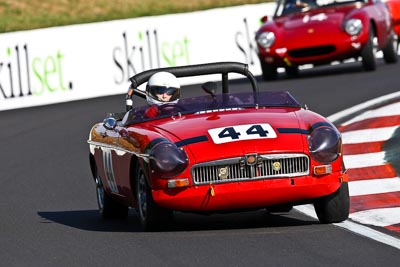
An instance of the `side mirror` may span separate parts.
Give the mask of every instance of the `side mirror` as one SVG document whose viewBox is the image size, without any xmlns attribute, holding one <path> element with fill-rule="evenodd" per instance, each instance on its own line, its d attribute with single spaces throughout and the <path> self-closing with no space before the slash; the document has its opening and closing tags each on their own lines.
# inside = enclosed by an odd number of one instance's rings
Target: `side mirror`
<svg viewBox="0 0 400 267">
<path fill-rule="evenodd" d="M 202 88 L 205 92 L 209 94 L 214 98 L 215 98 L 215 95 L 218 87 L 217 83 L 213 82 L 206 82 L 202 84 Z"/>
<path fill-rule="evenodd" d="M 264 23 L 268 21 L 268 16 L 264 16 L 260 19 L 262 23 Z"/>
<path fill-rule="evenodd" d="M 117 124 L 117 122 L 115 118 L 113 117 L 106 117 L 103 121 L 103 125 L 106 129 L 111 130 L 115 129 L 115 128 Z"/>
</svg>

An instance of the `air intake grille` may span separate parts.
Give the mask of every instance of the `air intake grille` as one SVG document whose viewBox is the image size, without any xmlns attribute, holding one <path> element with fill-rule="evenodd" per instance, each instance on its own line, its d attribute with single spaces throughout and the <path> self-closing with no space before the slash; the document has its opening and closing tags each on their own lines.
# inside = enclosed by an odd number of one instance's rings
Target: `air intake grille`
<svg viewBox="0 0 400 267">
<path fill-rule="evenodd" d="M 257 158 L 255 164 L 247 163 L 248 156 L 221 160 L 197 164 L 192 167 L 192 171 L 193 183 L 197 185 L 206 184 L 224 183 L 228 182 L 239 181 L 285 177 L 292 177 L 308 175 L 309 173 L 309 158 L 303 154 L 275 154 L 271 155 L 253 155 Z"/>
<path fill-rule="evenodd" d="M 293 50 L 289 51 L 289 55 L 294 58 L 298 58 L 316 56 L 325 55 L 331 53 L 335 51 L 335 47 L 331 45 L 325 45 L 327 46 L 322 46 L 307 48 Z"/>
</svg>

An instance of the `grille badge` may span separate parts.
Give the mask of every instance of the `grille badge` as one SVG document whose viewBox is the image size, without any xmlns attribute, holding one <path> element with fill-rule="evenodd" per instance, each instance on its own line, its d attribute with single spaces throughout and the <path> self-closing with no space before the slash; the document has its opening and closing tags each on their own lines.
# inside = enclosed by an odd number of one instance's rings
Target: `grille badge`
<svg viewBox="0 0 400 267">
<path fill-rule="evenodd" d="M 273 162 L 272 165 L 274 171 L 279 171 L 281 169 L 281 165 L 280 162 L 276 161 L 277 162 Z"/>
<path fill-rule="evenodd" d="M 245 156 L 247 165 L 251 165 L 249 166 L 256 164 L 257 159 L 257 155 L 255 154 L 250 154 Z"/>
<path fill-rule="evenodd" d="M 229 171 L 228 167 L 222 167 L 218 169 L 218 177 L 223 180 L 227 179 L 229 175 Z"/>
</svg>

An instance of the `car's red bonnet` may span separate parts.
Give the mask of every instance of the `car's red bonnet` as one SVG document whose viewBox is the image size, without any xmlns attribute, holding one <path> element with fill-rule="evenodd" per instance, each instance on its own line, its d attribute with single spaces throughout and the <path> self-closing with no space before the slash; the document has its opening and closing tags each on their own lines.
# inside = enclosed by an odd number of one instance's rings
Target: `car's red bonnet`
<svg viewBox="0 0 400 267">
<path fill-rule="evenodd" d="M 272 153 L 291 152 L 296 151 L 300 153 L 304 151 L 303 135 L 296 133 L 297 134 L 280 133 L 286 129 L 299 129 L 299 122 L 295 112 L 299 108 L 275 108 L 269 109 L 267 113 L 265 109 L 253 110 L 255 109 L 232 111 L 215 112 L 204 114 L 199 114 L 189 115 L 178 118 L 158 121 L 156 127 L 162 135 L 169 138 L 179 146 L 184 146 L 195 156 L 196 162 L 202 162 L 254 153 Z M 270 132 L 272 137 L 275 133 L 277 137 L 267 138 L 261 138 L 256 133 L 251 140 L 243 140 L 239 139 L 217 144 L 214 141 L 208 130 L 233 127 L 244 125 L 249 128 L 253 125 L 270 125 L 274 133 Z"/>
<path fill-rule="evenodd" d="M 301 13 L 296 13 L 276 19 L 275 21 L 279 29 L 283 29 L 279 33 L 279 37 L 276 44 L 277 47 L 283 44 L 288 47 L 303 47 L 310 43 L 314 45 L 324 44 L 332 38 L 332 34 L 344 35 L 345 39 L 347 36 L 343 28 L 343 23 L 350 13 L 354 13 L 354 5 L 345 5 L 336 7 L 311 10 L 309 12 Z M 266 31 L 269 27 L 267 23 L 266 27 L 262 29 Z"/>
</svg>

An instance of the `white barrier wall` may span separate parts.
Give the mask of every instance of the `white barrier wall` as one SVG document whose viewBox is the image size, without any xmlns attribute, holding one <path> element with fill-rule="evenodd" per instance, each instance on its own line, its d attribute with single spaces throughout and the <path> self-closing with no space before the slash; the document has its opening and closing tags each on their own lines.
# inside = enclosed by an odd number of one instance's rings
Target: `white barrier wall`
<svg viewBox="0 0 400 267">
<path fill-rule="evenodd" d="M 260 26 L 260 18 L 265 15 L 272 16 L 275 6 L 274 2 L 264 4 L 248 5 L 188 13 L 148 17 L 34 30 L 0 34 L 0 111 L 62 102 L 115 94 L 125 93 L 129 85 L 128 78 L 141 71 L 153 68 L 197 64 L 220 61 L 236 61 L 249 64 L 251 71 L 258 76 L 261 71 L 255 51 L 254 33 Z M 186 83 L 197 81 L 193 79 Z"/>
</svg>

